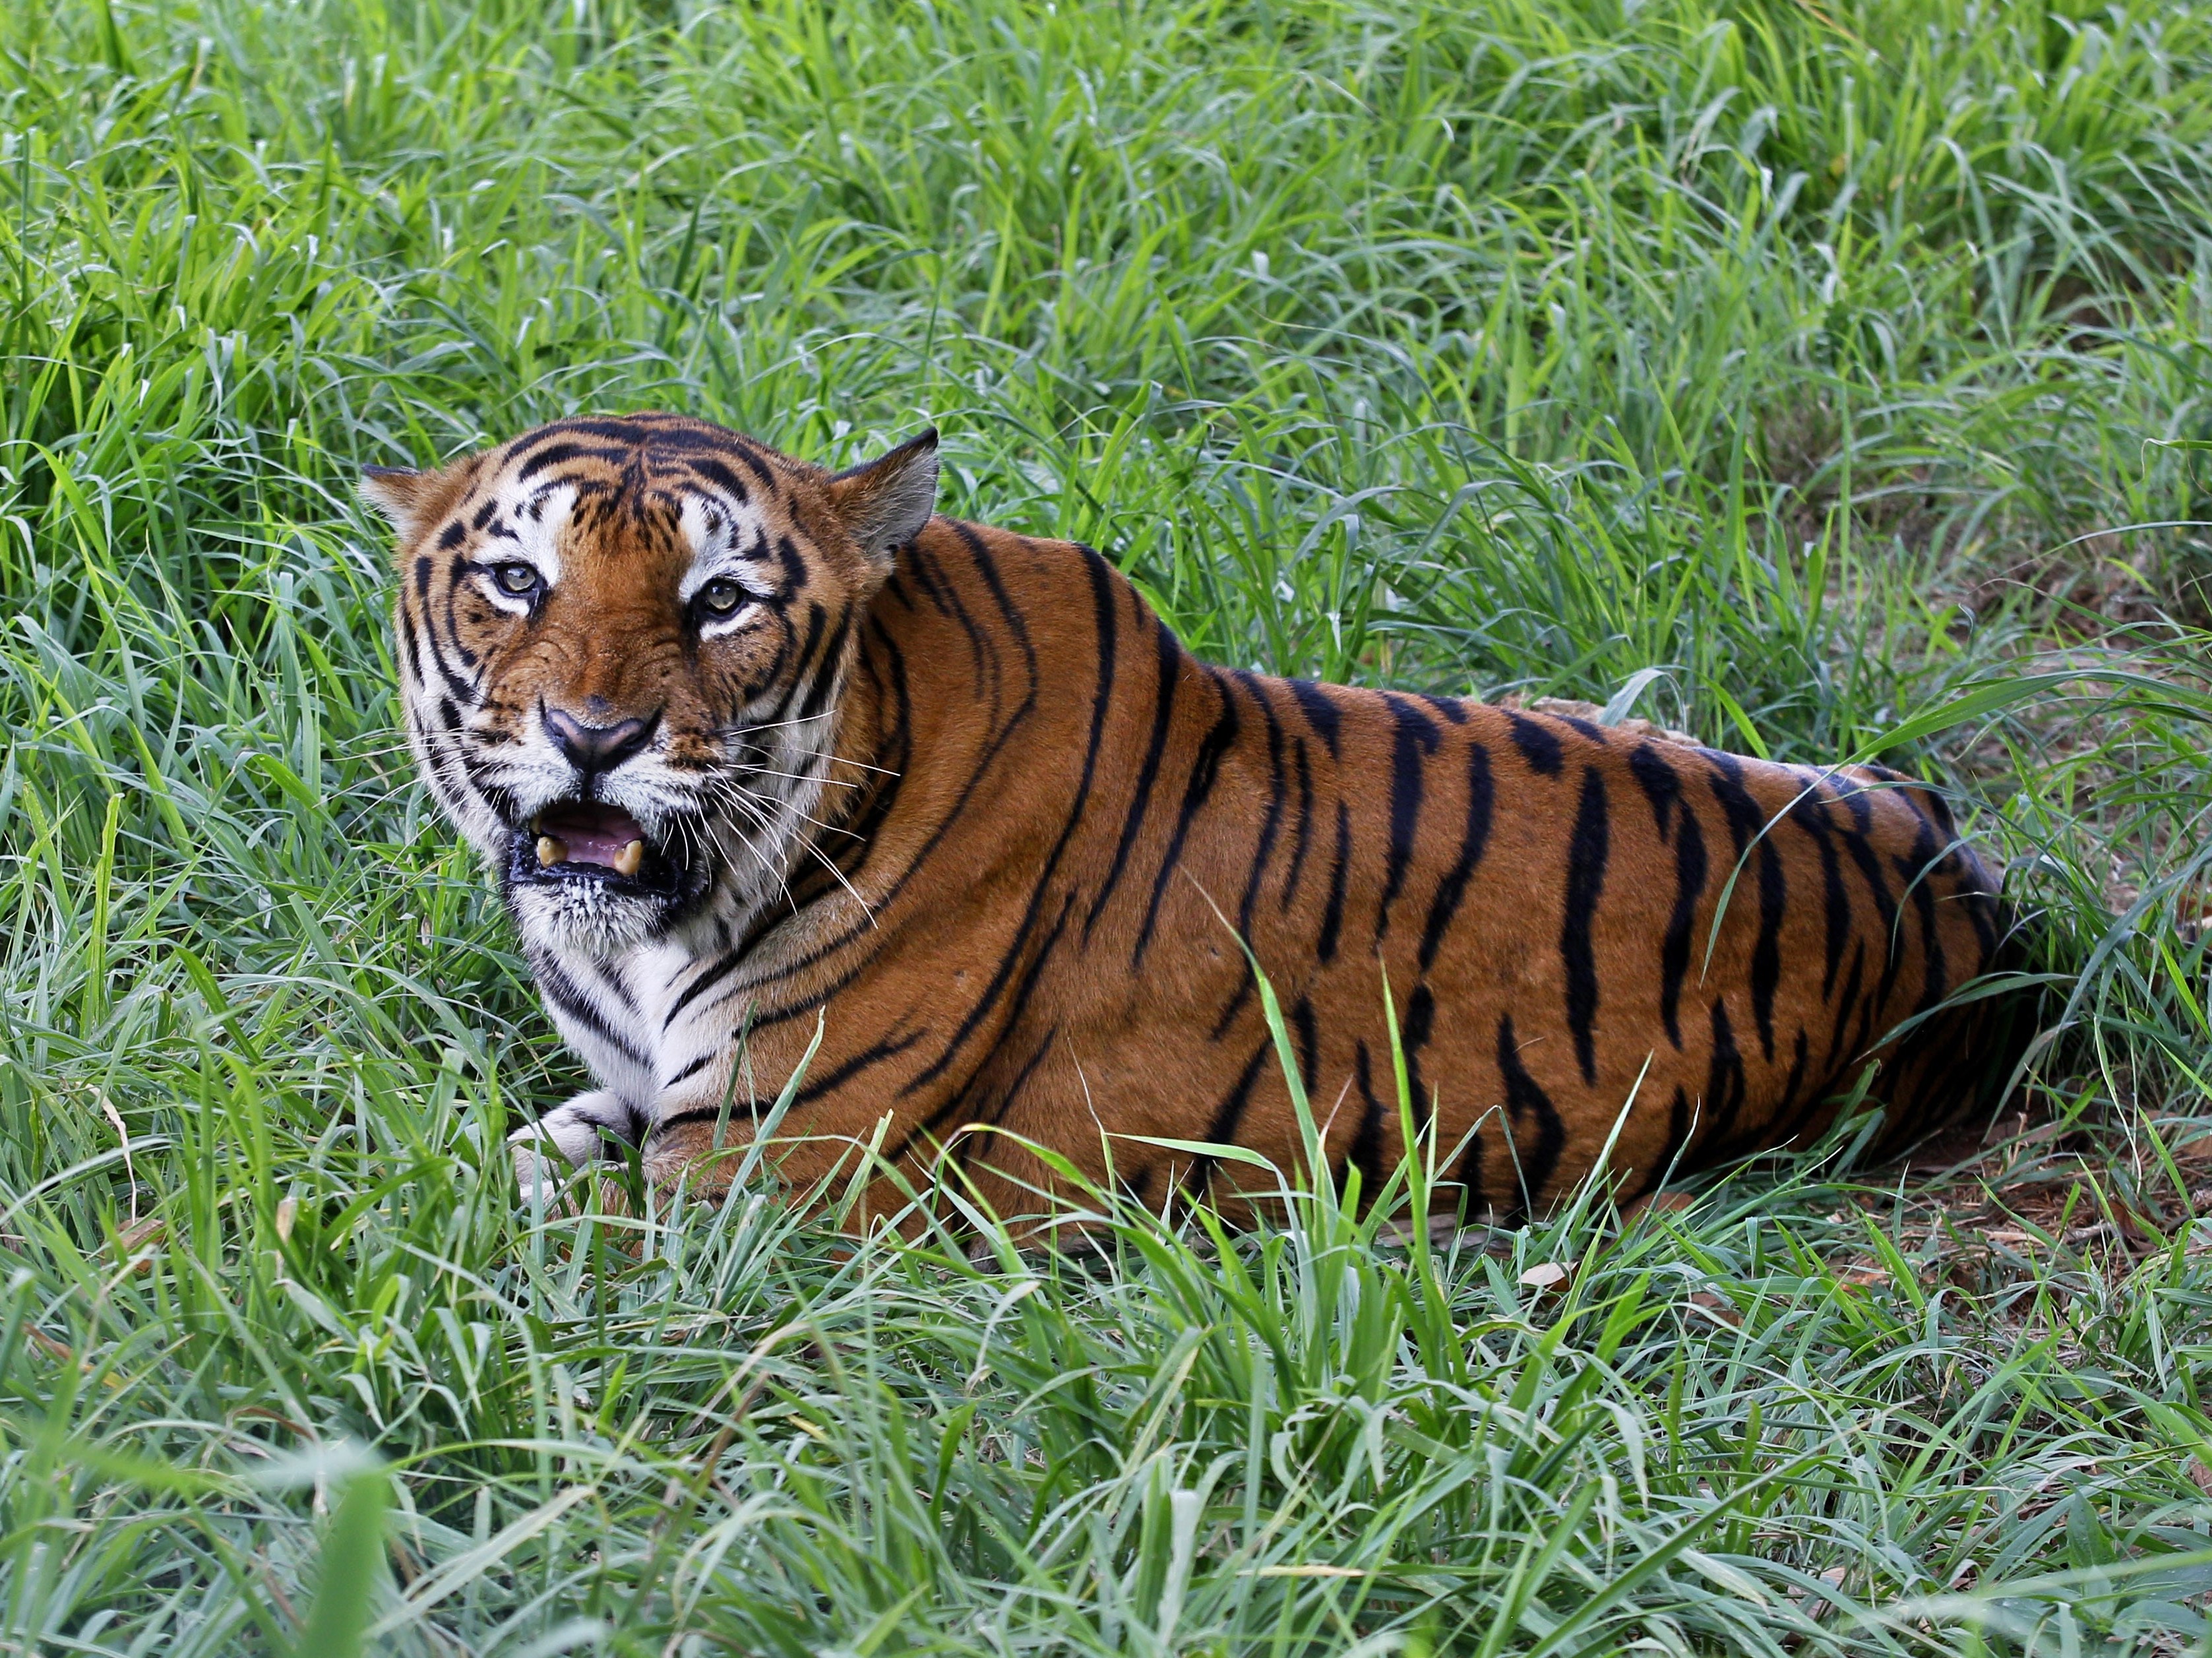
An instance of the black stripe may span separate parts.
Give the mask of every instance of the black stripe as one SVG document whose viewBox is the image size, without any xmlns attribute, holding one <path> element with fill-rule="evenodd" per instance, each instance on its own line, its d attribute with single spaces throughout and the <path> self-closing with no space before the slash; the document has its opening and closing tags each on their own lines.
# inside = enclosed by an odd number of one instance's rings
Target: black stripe
<svg viewBox="0 0 2212 1658">
<path fill-rule="evenodd" d="M 1652 808 L 1656 831 L 1662 844 L 1668 839 L 1673 810 L 1680 798 L 1680 776 L 1653 744 L 1641 744 L 1629 753 L 1628 768 Z"/>
<path fill-rule="evenodd" d="M 1384 1149 L 1383 1108 L 1372 1086 L 1370 1054 L 1366 1041 L 1358 1042 L 1355 1056 L 1355 1077 L 1362 1103 L 1362 1114 L 1347 1153 L 1347 1164 L 1358 1169 L 1361 1176 L 1361 1198 L 1370 1206 L 1383 1182 L 1382 1157 Z"/>
<path fill-rule="evenodd" d="M 1986 969 L 2000 949 L 2002 911 L 1985 867 L 1970 848 L 1961 848 L 1966 869 L 1954 896 L 1964 908 L 1976 934 L 1980 950 L 1980 957 L 1968 976 Z"/>
<path fill-rule="evenodd" d="M 957 1054 L 1006 988 L 1013 965 L 1019 959 L 1031 917 L 1026 914 L 1013 946 L 1004 955 L 991 985 L 972 1009 L 939 1057 L 900 1090 L 900 1097 L 908 1096 L 943 1074 Z M 1054 924 L 1033 952 L 1012 991 L 1000 1035 L 975 1068 L 979 1074 L 1011 1031 L 1017 1027 L 1042 971 L 1064 932 L 1073 906 L 1074 894 L 1066 896 Z M 917 1133 L 933 1131 L 960 1102 L 964 1090 L 957 1090 L 951 1098 L 927 1117 Z M 1041 881 L 1032 900 L 1042 896 L 1047 883 Z"/>
<path fill-rule="evenodd" d="M 1417 985 L 1408 999 L 1401 1035 L 1401 1049 L 1407 1070 L 1413 1121 L 1417 1133 L 1426 1132 L 1435 1102 L 1421 1072 L 1420 1056 L 1434 1034 L 1435 1001 L 1431 987 L 1424 983 Z"/>
<path fill-rule="evenodd" d="M 1486 1183 L 1486 1152 L 1480 1129 L 1480 1117 L 1468 1130 L 1465 1148 L 1450 1179 L 1462 1188 L 1462 1212 L 1470 1219 L 1492 1208 Z"/>
<path fill-rule="evenodd" d="M 1894 791 L 1923 821 L 1932 825 L 1936 841 L 1946 847 L 1957 838 L 1955 820 L 1948 802 L 1942 793 L 1930 784 L 1891 774 L 1901 786 Z"/>
<path fill-rule="evenodd" d="M 1012 1109 L 1020 1092 L 1048 1054 L 1059 1034 L 1059 1027 L 1055 1024 L 1046 1034 L 1030 1057 L 1023 1066 L 1007 1086 L 999 1103 L 990 1113 L 988 1121 L 994 1125 L 1003 1123 Z M 969 1148 L 978 1136 L 969 1136 L 963 1139 L 959 1160 L 963 1167 L 968 1160 Z"/>
<path fill-rule="evenodd" d="M 1389 834 L 1384 881 L 1377 913 L 1376 937 L 1378 943 L 1387 935 L 1391 906 L 1401 890 L 1413 849 L 1424 792 L 1423 756 L 1434 754 L 1441 738 L 1437 726 L 1404 697 L 1385 692 L 1383 701 L 1394 720 L 1393 749 Z"/>
<path fill-rule="evenodd" d="M 960 519 L 947 519 L 954 531 L 968 547 L 975 566 L 1000 614 L 1021 649 L 1034 683 L 1036 662 L 1035 651 L 1023 612 L 1012 600 L 999 573 L 996 562 L 981 534 L 972 525 Z"/>
<path fill-rule="evenodd" d="M 1333 760 L 1339 756 L 1340 710 L 1324 688 L 1310 681 L 1293 678 L 1285 682 L 1309 723 L 1322 738 Z"/>
<path fill-rule="evenodd" d="M 1317 944 L 1318 959 L 1324 964 L 1334 960 L 1337 952 L 1345 905 L 1346 883 L 1352 849 L 1350 813 L 1346 803 L 1338 800 L 1336 845 L 1331 868 L 1331 883 Z"/>
<path fill-rule="evenodd" d="M 545 999 L 606 1046 L 641 1067 L 649 1065 L 648 1058 L 617 1031 L 550 957 L 540 957 L 532 962 L 538 985 Z"/>
<path fill-rule="evenodd" d="M 1699 1138 L 1705 1145 L 1725 1145 L 1731 1139 L 1746 1096 L 1747 1086 L 1741 1057 L 1734 1038 L 1732 1024 L 1723 998 L 1716 998 L 1711 1005 L 1709 1071 L 1703 1106 L 1704 1126 Z"/>
<path fill-rule="evenodd" d="M 1742 784 L 1742 765 L 1735 756 L 1708 750 L 1705 754 L 1717 771 L 1710 784 L 1727 817 L 1739 862 L 1753 836 L 1759 837 L 1756 856 L 1759 920 L 1751 961 L 1750 987 L 1754 1019 L 1765 1059 L 1773 1058 L 1773 1005 L 1780 975 L 1779 933 L 1786 912 L 1787 890 L 1784 865 L 1769 834 L 1762 833 L 1767 823 L 1758 805 Z"/>
<path fill-rule="evenodd" d="M 1689 1138 L 1692 1120 L 1692 1108 L 1684 1087 L 1676 1085 L 1670 1105 L 1668 1136 L 1658 1153 L 1641 1172 L 1643 1177 L 1634 1191 L 1624 1193 L 1620 1200 L 1624 1207 L 1655 1191 L 1674 1169 L 1675 1160 Z"/>
<path fill-rule="evenodd" d="M 443 610 L 449 641 L 465 670 L 475 670 L 481 661 L 478 653 L 466 645 L 462 639 L 456 607 L 464 592 L 459 583 L 450 581 L 443 596 Z M 476 598 L 472 592 L 469 596 Z"/>
<path fill-rule="evenodd" d="M 1235 1138 L 1262 1066 L 1270 1051 L 1271 1042 L 1262 1041 L 1226 1096 L 1214 1112 L 1202 1139 L 1207 1144 L 1230 1145 L 1237 1144 Z M 1211 1154 L 1196 1155 L 1182 1183 L 1185 1192 L 1202 1195 L 1219 1159 Z"/>
<path fill-rule="evenodd" d="M 1824 1102 L 1816 1089 L 1803 1113 L 1794 1111 L 1803 1081 L 1808 1047 L 1807 1035 L 1801 1027 L 1796 1040 L 1796 1060 L 1771 1111 L 1760 1121 L 1743 1125 L 1741 1131 L 1723 1139 L 1708 1139 L 1704 1157 L 1708 1163 L 1726 1162 L 1759 1151 L 1779 1147 L 1788 1143 L 1802 1124 Z M 1735 1084 L 1741 1095 L 1745 1088 L 1739 1070 Z M 1785 1128 L 1783 1119 L 1792 1116 L 1797 1120 Z"/>
<path fill-rule="evenodd" d="M 808 692 L 797 717 L 802 720 L 815 719 L 823 714 L 828 702 L 838 688 L 842 656 L 852 629 L 854 612 L 848 609 L 843 613 L 813 671 Z"/>
<path fill-rule="evenodd" d="M 1534 1205 L 1543 1198 L 1559 1161 L 1565 1140 L 1565 1127 L 1549 1096 L 1520 1063 L 1510 1014 L 1500 1017 L 1497 1053 L 1519 1174 L 1520 1199 L 1507 1222 L 1509 1225 L 1523 1224 L 1532 1215 Z M 1525 1155 L 1522 1152 L 1518 1127 L 1527 1118 L 1534 1118 L 1536 1127 L 1535 1143 Z"/>
<path fill-rule="evenodd" d="M 1825 957 L 1821 993 L 1824 1002 L 1832 994 L 1850 926 L 1850 907 L 1826 809 L 1827 795 L 1817 783 L 1792 805 L 1790 817 L 1814 842 L 1821 860 L 1825 925 Z"/>
<path fill-rule="evenodd" d="M 787 708 L 799 686 L 807 684 L 818 670 L 817 649 L 821 646 L 829 619 L 827 610 L 818 600 L 809 600 L 807 606 L 807 617 L 803 640 L 799 646 L 791 689 L 785 699 L 784 707 Z"/>
<path fill-rule="evenodd" d="M 912 556 L 902 561 L 891 580 L 892 587 L 906 582 L 918 588 L 941 616 L 951 616 L 952 610 L 944 583 L 938 574 L 931 568 L 923 550 L 918 547 L 913 550 Z"/>
<path fill-rule="evenodd" d="M 1449 723 L 1454 725 L 1464 724 L 1468 717 L 1467 705 L 1462 699 L 1421 694 L 1419 700 L 1437 712 Z"/>
<path fill-rule="evenodd" d="M 1805 1082 L 1809 1054 L 1809 1035 L 1802 1025 L 1795 1034 L 1793 1061 L 1771 1121 L 1779 1127 L 1771 1127 L 1761 1138 L 1767 1145 L 1785 1146 L 1795 1141 L 1826 1103 L 1822 1090 L 1816 1086 L 1808 1092 L 1801 1106 L 1792 1111 Z"/>
<path fill-rule="evenodd" d="M 684 463 L 696 476 L 741 504 L 749 501 L 750 495 L 746 485 L 726 463 L 714 455 L 694 454 L 686 457 Z"/>
<path fill-rule="evenodd" d="M 1243 689 L 1258 706 L 1266 722 L 1270 777 L 1268 802 L 1262 820 L 1257 846 L 1248 870 L 1246 884 L 1238 910 L 1237 933 L 1248 949 L 1253 945 L 1253 914 L 1285 810 L 1286 783 L 1283 762 L 1283 736 L 1280 723 L 1257 677 L 1243 671 L 1229 670 L 1229 679 Z M 1211 1037 L 1217 1041 L 1229 1028 L 1237 1012 L 1252 994 L 1255 981 L 1249 966 L 1229 1004 L 1217 1020 Z"/>
<path fill-rule="evenodd" d="M 1460 848 L 1455 863 L 1440 883 L 1428 912 L 1418 957 L 1420 970 L 1426 974 L 1434 961 L 1446 932 L 1458 911 L 1471 877 L 1484 855 L 1492 825 L 1494 794 L 1487 749 L 1480 743 L 1471 743 L 1468 749 L 1468 802 Z"/>
<path fill-rule="evenodd" d="M 1678 1052 L 1683 1047 L 1679 1021 L 1679 1001 L 1691 954 L 1696 911 L 1703 896 L 1708 872 L 1702 830 L 1698 817 L 1684 803 L 1675 845 L 1676 896 L 1661 950 L 1662 982 L 1661 1011 L 1668 1037 Z"/>
<path fill-rule="evenodd" d="M 672 1028 L 675 1020 L 692 1001 L 735 969 L 743 961 L 745 949 L 752 942 L 749 938 L 744 946 L 722 957 L 691 981 L 673 1002 L 664 1019 L 663 1032 Z"/>
<path fill-rule="evenodd" d="M 530 456 L 514 472 L 514 480 L 517 484 L 526 483 L 532 477 L 552 465 L 561 465 L 577 459 L 592 459 L 611 465 L 618 465 L 627 458 L 623 452 L 581 443 L 564 442 L 552 445 Z"/>
<path fill-rule="evenodd" d="M 928 591 L 942 596 L 942 605 L 961 629 L 967 641 L 977 697 L 988 695 L 995 704 L 1004 693 L 996 651 L 986 631 L 970 611 L 957 586 L 939 568 L 933 553 L 917 545 L 909 562 L 917 573 L 930 583 Z"/>
<path fill-rule="evenodd" d="M 969 550 L 975 568 L 1000 611 L 1001 619 L 1013 634 L 1024 656 L 1032 694 L 1037 682 L 1036 653 L 1024 616 L 1007 595 L 994 560 L 979 531 L 972 525 L 960 519 L 946 519 L 947 522 Z M 992 654 L 994 695 L 999 695 L 1000 656 L 994 650 Z"/>
<path fill-rule="evenodd" d="M 1006 1123 L 1006 1113 L 1013 1109 L 1013 1102 L 1051 1050 L 1060 1036 L 1060 1025 L 1044 1032 L 1044 1039 L 1006 1086 L 1006 1093 L 998 1096 L 998 1105 L 968 1120 L 969 1123 Z M 960 1146 L 953 1154 L 953 1165 L 965 1169 L 981 1136 L 978 1134 L 960 1134 Z M 931 1116 L 931 1123 L 937 1123 L 946 1116 L 951 1116 L 951 1108 L 967 1101 L 967 1089 L 953 1096 L 953 1104 Z M 903 1150 L 919 1137 L 910 1133 L 899 1145 Z M 968 1123 L 956 1123 L 952 1130 L 957 1134 Z"/>
<path fill-rule="evenodd" d="M 714 1057 L 714 1051 L 710 1051 L 692 1060 L 673 1074 L 663 1079 L 660 1084 L 662 1089 L 672 1088 L 696 1075 L 711 1064 Z"/>
<path fill-rule="evenodd" d="M 1233 698 L 1225 683 L 1216 678 L 1214 682 L 1221 697 L 1220 714 L 1200 743 L 1188 778 L 1176 828 L 1155 878 L 1146 916 L 1132 951 L 1132 967 L 1140 964 L 1153 937 L 1164 892 L 1180 860 L 1192 823 L 1209 797 L 1217 780 L 1220 759 L 1235 741 L 1239 725 Z"/>
<path fill-rule="evenodd" d="M 1425 974 L 1434 962 L 1453 917 L 1460 913 L 1460 900 L 1467 896 L 1467 886 L 1491 841 L 1491 810 L 1495 793 L 1491 786 L 1491 751 L 1478 743 L 1468 743 L 1467 749 L 1467 823 L 1460 832 L 1460 853 L 1436 887 L 1436 896 L 1429 903 L 1429 920 L 1420 930 L 1420 970 Z"/>
<path fill-rule="evenodd" d="M 777 494 L 777 481 L 774 472 L 768 465 L 750 446 L 734 440 L 734 434 L 724 434 L 727 452 L 733 456 L 773 495 Z"/>
<path fill-rule="evenodd" d="M 610 970 L 605 963 L 596 961 L 593 964 L 597 977 L 614 995 L 627 1012 L 634 1016 L 640 1012 L 636 1000 L 629 986 L 620 975 Z"/>
<path fill-rule="evenodd" d="M 921 1040 L 922 1032 L 910 1032 L 902 1036 L 880 1042 L 851 1058 L 819 1078 L 810 1078 L 793 1097 L 793 1106 L 804 1106 L 816 1102 L 869 1069 L 900 1055 Z"/>
<path fill-rule="evenodd" d="M 878 687 L 878 707 L 891 711 L 887 730 L 878 742 L 876 768 L 867 774 L 864 795 L 843 821 L 857 845 L 854 866 L 863 867 L 900 796 L 912 758 L 911 705 L 905 675 L 903 653 L 878 621 L 871 619 L 868 627 L 875 635 L 884 667 L 879 671 L 866 650 L 855 659 Z"/>
<path fill-rule="evenodd" d="M 651 434 L 648 423 L 619 417 L 571 416 L 551 422 L 546 427 L 516 440 L 516 452 L 526 452 L 550 438 L 581 435 L 598 437 L 632 446 L 647 440 Z"/>
<path fill-rule="evenodd" d="M 446 642 L 431 616 L 426 613 L 422 634 L 428 643 L 432 661 L 447 691 L 458 700 L 473 706 L 477 699 L 477 688 L 447 660 L 444 647 Z M 448 602 L 448 626 L 452 623 Z"/>
<path fill-rule="evenodd" d="M 792 537 L 787 534 L 779 534 L 773 545 L 784 578 L 785 587 L 779 598 L 787 600 L 795 596 L 808 585 L 808 574 L 806 565 Z"/>
<path fill-rule="evenodd" d="M 1858 1005 L 1862 987 L 1865 953 L 1864 939 L 1860 939 L 1854 946 L 1850 969 L 1840 999 L 1836 1003 L 1832 1025 L 1823 1062 L 1825 1069 L 1832 1072 L 1838 1064 L 1844 1031 L 1850 1016 Z"/>
<path fill-rule="evenodd" d="M 1302 996 L 1291 1007 L 1289 1022 L 1296 1035 L 1301 1084 L 1310 1100 L 1317 1084 L 1319 1038 L 1316 1017 L 1309 997 Z"/>
<path fill-rule="evenodd" d="M 1903 958 L 1896 927 L 1896 902 L 1870 840 L 1873 819 L 1869 793 L 1863 786 L 1838 790 L 1838 798 L 1852 816 L 1852 825 L 1838 830 L 1842 844 L 1867 886 L 1876 908 L 1885 963 L 1880 983 L 1869 1007 L 1887 1005 Z"/>
<path fill-rule="evenodd" d="M 1168 738 L 1182 653 L 1172 633 L 1155 617 L 1153 621 L 1157 685 L 1152 727 L 1116 848 L 1107 876 L 1085 916 L 1083 940 L 1087 944 L 1092 930 L 1121 879 L 1149 808 L 1150 799 L 1160 769 Z"/>
<path fill-rule="evenodd" d="M 1602 893 L 1609 853 L 1609 809 L 1603 780 L 1595 766 L 1587 767 L 1578 810 L 1569 846 L 1560 950 L 1564 971 L 1566 1017 L 1585 1083 L 1596 1082 L 1594 1023 L 1599 1002 L 1599 987 L 1591 931 L 1596 908 Z"/>
<path fill-rule="evenodd" d="M 772 655 L 742 682 L 732 697 L 733 716 L 751 707 L 772 688 L 783 682 L 793 662 L 796 638 L 788 616 L 778 610 L 770 613 L 775 627 L 775 645 Z M 792 699 L 793 689 L 787 683 L 771 708 L 755 717 L 753 723 L 760 726 L 778 717 Z M 766 750 L 748 744 L 748 750 L 765 754 Z"/>
<path fill-rule="evenodd" d="M 1946 956 L 1938 932 L 1934 880 L 1943 854 L 1934 827 L 1923 815 L 1911 854 L 1895 861 L 1900 875 L 1909 882 L 1921 926 L 1923 960 L 1922 992 L 1914 1011 L 1923 1013 L 1937 1005 L 1948 988 Z"/>
<path fill-rule="evenodd" d="M 1563 768 L 1563 748 L 1557 736 L 1542 724 L 1515 711 L 1504 710 L 1513 744 L 1532 770 L 1541 775 L 1557 775 Z"/>
<path fill-rule="evenodd" d="M 1312 822 L 1315 793 L 1306 742 L 1303 738 L 1293 738 L 1292 746 L 1298 789 L 1298 803 L 1292 856 L 1283 886 L 1279 908 L 1286 913 L 1291 904 L 1308 853 Z"/>
</svg>

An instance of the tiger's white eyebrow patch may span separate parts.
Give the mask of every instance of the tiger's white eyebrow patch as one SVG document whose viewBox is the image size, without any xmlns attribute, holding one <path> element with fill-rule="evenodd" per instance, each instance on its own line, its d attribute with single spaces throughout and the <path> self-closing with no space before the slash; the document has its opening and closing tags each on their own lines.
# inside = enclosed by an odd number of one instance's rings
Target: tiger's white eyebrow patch
<svg viewBox="0 0 2212 1658">
<path fill-rule="evenodd" d="M 739 507 L 716 497 L 693 492 L 685 496 L 678 523 L 693 560 L 678 586 L 679 601 L 688 604 L 702 586 L 716 578 L 730 579 L 759 598 L 774 597 L 775 567 L 761 520 L 750 506 Z"/>
<path fill-rule="evenodd" d="M 558 585 L 562 568 L 558 545 L 579 494 L 573 484 L 553 484 L 531 489 L 503 488 L 496 498 L 496 509 L 483 525 L 484 537 L 477 553 L 479 562 L 520 562 L 531 564 L 548 587 Z"/>
<path fill-rule="evenodd" d="M 729 616 L 706 621 L 698 628 L 701 638 L 714 638 L 736 632 L 747 625 L 762 613 L 763 605 L 757 599 L 743 604 Z"/>
</svg>

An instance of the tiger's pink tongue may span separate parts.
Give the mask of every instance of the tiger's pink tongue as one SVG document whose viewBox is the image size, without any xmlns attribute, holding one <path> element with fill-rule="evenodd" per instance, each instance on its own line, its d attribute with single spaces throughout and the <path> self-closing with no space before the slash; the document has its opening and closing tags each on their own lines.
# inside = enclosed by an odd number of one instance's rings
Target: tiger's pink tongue
<svg viewBox="0 0 2212 1658">
<path fill-rule="evenodd" d="M 589 863 L 634 876 L 641 860 L 643 830 L 633 817 L 620 808 L 599 803 L 556 807 L 542 813 L 538 821 L 540 862 Z M 547 858 L 549 849 L 556 854 Z"/>
</svg>

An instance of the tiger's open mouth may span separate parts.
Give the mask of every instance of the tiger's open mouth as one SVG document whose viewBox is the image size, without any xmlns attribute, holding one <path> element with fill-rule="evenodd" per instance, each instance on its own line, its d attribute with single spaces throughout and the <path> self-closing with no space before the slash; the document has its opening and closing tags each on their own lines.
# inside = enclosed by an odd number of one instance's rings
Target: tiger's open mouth
<svg viewBox="0 0 2212 1658">
<path fill-rule="evenodd" d="M 514 831 L 511 847 L 509 879 L 517 884 L 543 884 L 580 881 L 601 884 L 614 890 L 662 896 L 672 896 L 681 884 L 682 866 L 655 843 L 635 817 L 620 807 L 605 802 L 571 800 L 547 807 Z"/>
</svg>

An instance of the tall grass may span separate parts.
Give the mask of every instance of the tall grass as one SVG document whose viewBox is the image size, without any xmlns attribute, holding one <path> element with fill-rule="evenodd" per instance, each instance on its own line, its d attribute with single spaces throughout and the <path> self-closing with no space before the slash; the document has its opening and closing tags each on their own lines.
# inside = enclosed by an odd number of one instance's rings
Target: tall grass
<svg viewBox="0 0 2212 1658">
<path fill-rule="evenodd" d="M 1892 1 L 841 4 L 358 0 L 58 0 L 0 23 L 0 1635 L 18 1651 L 521 1653 L 2172 1653 L 2211 1650 L 2212 1274 L 2208 843 L 2206 398 L 2212 277 L 2212 6 Z M 1863 1169 L 1838 1144 L 1705 1182 L 1694 1204 L 1622 1221 L 1598 1195 L 1511 1236 L 1426 1242 L 1420 1171 L 1362 1218 L 1320 1192 L 1249 1235 L 1167 1223 L 1102 1195 L 1089 1252 L 1021 1254 L 992 1221 L 854 1247 L 767 1191 L 623 1217 L 518 1214 L 501 1137 L 574 1084 L 474 872 L 413 786 L 394 719 L 380 537 L 349 495 L 358 464 L 436 458 L 579 408 L 683 407 L 832 461 L 936 421 L 956 511 L 1101 545 L 1213 657 L 1353 680 L 1614 699 L 1741 749 L 1821 758 L 1873 747 L 1946 780 L 2012 870 L 2062 993 L 2032 1113 L 1966 1169 Z"/>
</svg>

